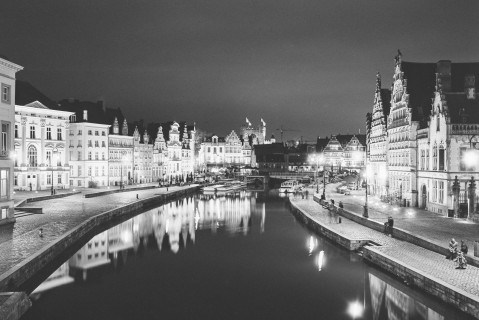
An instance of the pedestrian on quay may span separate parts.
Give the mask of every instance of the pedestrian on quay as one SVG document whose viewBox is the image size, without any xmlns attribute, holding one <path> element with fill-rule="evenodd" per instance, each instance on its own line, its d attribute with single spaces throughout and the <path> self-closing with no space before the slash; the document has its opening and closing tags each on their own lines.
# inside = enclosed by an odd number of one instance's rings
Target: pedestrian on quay
<svg viewBox="0 0 479 320">
<path fill-rule="evenodd" d="M 454 260 L 454 261 L 457 265 L 456 269 L 466 269 L 467 263 L 467 261 L 462 251 L 458 251 L 457 253 L 457 257 Z"/>
<path fill-rule="evenodd" d="M 453 260 L 456 258 L 458 249 L 458 244 L 455 240 L 453 237 L 449 243 L 449 256 L 446 258 Z"/>
<path fill-rule="evenodd" d="M 468 247 L 464 240 L 461 240 L 461 247 L 460 251 L 465 255 L 467 255 L 468 251 Z"/>
</svg>

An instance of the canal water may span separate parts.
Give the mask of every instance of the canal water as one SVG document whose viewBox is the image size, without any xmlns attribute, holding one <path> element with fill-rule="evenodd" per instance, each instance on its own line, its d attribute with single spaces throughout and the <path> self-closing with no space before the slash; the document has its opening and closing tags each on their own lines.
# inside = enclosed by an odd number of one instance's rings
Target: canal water
<svg viewBox="0 0 479 320">
<path fill-rule="evenodd" d="M 41 284 L 31 292 L 32 308 L 24 315 L 23 320 L 34 319 L 213 319 L 367 319 L 382 320 L 405 319 L 469 319 L 469 317 L 429 296 L 416 291 L 377 269 L 364 263 L 359 255 L 347 251 L 311 232 L 296 220 L 289 209 L 287 200 L 272 193 L 243 191 L 230 196 L 196 195 L 149 210 L 96 235 L 68 259 L 57 264 L 53 273 L 35 281 Z"/>
</svg>

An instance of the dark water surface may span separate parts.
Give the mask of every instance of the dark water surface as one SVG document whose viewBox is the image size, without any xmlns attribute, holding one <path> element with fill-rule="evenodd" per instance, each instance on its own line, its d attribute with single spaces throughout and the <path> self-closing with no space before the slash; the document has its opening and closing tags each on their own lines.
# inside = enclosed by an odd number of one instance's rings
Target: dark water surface
<svg viewBox="0 0 479 320">
<path fill-rule="evenodd" d="M 382 272 L 365 264 L 357 254 L 347 252 L 326 240 L 313 234 L 294 218 L 284 199 L 262 193 L 242 192 L 234 196 L 220 197 L 197 195 L 150 210 L 97 235 L 62 265 L 31 294 L 33 306 L 22 319 L 266 319 L 378 319 L 382 320 L 405 319 L 470 319 L 463 314 L 426 295 L 406 286 Z"/>
</svg>

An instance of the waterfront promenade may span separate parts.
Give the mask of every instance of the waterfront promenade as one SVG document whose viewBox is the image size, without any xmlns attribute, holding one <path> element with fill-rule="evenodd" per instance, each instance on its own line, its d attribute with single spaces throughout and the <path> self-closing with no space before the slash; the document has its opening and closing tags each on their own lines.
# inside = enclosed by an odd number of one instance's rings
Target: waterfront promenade
<svg viewBox="0 0 479 320">
<path fill-rule="evenodd" d="M 383 224 L 391 216 L 394 220 L 394 227 L 399 228 L 428 239 L 428 241 L 442 247 L 447 248 L 451 238 L 455 238 L 460 245 L 460 240 L 465 240 L 469 249 L 469 255 L 473 255 L 474 251 L 474 242 L 479 240 L 479 224 L 467 220 L 463 218 L 449 218 L 440 214 L 413 207 L 401 207 L 381 202 L 378 198 L 369 196 L 368 199 L 368 207 L 369 219 L 377 221 Z M 336 192 L 337 183 L 326 186 L 326 201 L 335 200 L 336 205 L 342 200 L 344 209 L 362 216 L 365 200 L 365 190 L 357 190 L 351 191 L 351 195 L 344 195 Z"/>
<path fill-rule="evenodd" d="M 83 222 L 92 217 L 115 208 L 136 202 L 138 196 L 139 200 L 159 195 L 169 193 L 188 188 L 188 186 L 182 187 L 169 187 L 168 191 L 164 188 L 159 188 L 121 192 L 92 198 L 84 198 L 85 193 L 95 192 L 95 189 L 86 189 L 79 193 L 67 197 L 35 202 L 27 205 L 43 208 L 43 214 L 33 214 L 17 218 L 15 224 L 0 227 L 0 275 L 17 265 Z M 22 198 L 49 195 L 49 192 L 30 193 L 23 193 Z M 43 236 L 40 236 L 40 228 L 42 228 Z M 99 188 L 98 192 L 105 190 Z"/>
<path fill-rule="evenodd" d="M 479 305 L 479 268 L 470 265 L 464 270 L 456 268 L 454 262 L 447 260 L 445 256 L 408 242 L 393 238 L 343 217 L 339 224 L 339 216 L 314 201 L 312 197 L 304 199 L 296 197 L 290 199 L 292 206 L 298 210 L 311 221 L 326 229 L 331 234 L 335 234 L 352 242 L 375 243 L 372 247 L 368 246 L 364 248 L 364 252 L 374 264 L 398 276 L 428 292 L 472 315 L 476 316 Z M 449 230 L 445 235 L 441 235 L 446 223 L 457 223 L 451 219 L 442 219 L 446 222 L 435 224 L 430 216 L 422 219 L 413 229 L 423 237 L 434 237 L 429 241 L 434 242 L 445 237 L 449 237 L 451 233 L 460 233 L 462 229 Z M 335 190 L 333 185 L 327 189 L 326 200 L 334 199 L 336 203 L 346 200 L 345 208 L 358 214 L 362 213 L 361 198 L 352 196 L 341 196 L 330 191 Z M 397 226 L 406 229 L 410 225 L 414 225 L 414 218 L 405 210 L 398 210 L 398 215 L 394 218 L 398 220 Z M 369 216 L 379 219 L 387 219 L 389 212 L 385 210 L 384 212 L 373 213 Z M 467 236 L 473 237 L 470 224 L 458 224 L 468 228 Z M 345 197 L 350 197 L 352 201 L 348 202 Z M 332 240 L 340 243 L 333 235 Z M 405 214 L 408 218 L 400 219 Z M 403 219 L 405 223 L 398 223 Z M 469 255 L 473 254 L 470 249 Z M 447 242 L 443 245 L 447 247 Z"/>
</svg>

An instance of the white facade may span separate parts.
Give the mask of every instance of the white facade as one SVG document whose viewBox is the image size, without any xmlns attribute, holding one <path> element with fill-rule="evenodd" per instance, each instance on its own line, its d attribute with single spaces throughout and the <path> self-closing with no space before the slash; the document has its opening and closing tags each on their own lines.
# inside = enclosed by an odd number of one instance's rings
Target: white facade
<svg viewBox="0 0 479 320">
<path fill-rule="evenodd" d="M 15 82 L 16 72 L 21 71 L 22 67 L 0 57 L 0 122 L 1 126 L 0 155 L 0 224 L 10 223 L 15 221 L 14 214 L 13 189 L 14 179 L 14 161 L 12 158 L 12 152 L 14 149 L 14 142 L 13 125 L 15 121 Z"/>
<path fill-rule="evenodd" d="M 372 172 L 380 172 L 386 162 L 386 184 L 371 181 L 370 191 L 377 191 L 376 195 L 384 196 L 384 186 L 386 189 L 386 198 L 390 201 L 407 206 L 415 206 L 444 215 L 452 216 L 469 217 L 477 210 L 479 196 L 476 188 L 471 188 L 471 180 L 479 180 L 479 103 L 476 92 L 477 88 L 475 79 L 479 76 L 479 63 L 453 63 L 447 60 L 442 60 L 435 63 L 425 63 L 403 62 L 400 51 L 395 59 L 395 66 L 391 93 L 389 114 L 383 114 L 388 111 L 382 107 L 378 95 L 380 88 L 377 83 L 374 109 L 371 118 L 369 144 L 369 164 Z M 454 183 L 458 194 L 453 190 Z M 386 127 L 383 123 L 387 117 Z"/>
<path fill-rule="evenodd" d="M 70 169 L 69 164 L 69 132 L 70 116 L 75 113 L 49 109 L 38 101 L 36 101 L 23 106 L 15 105 L 15 125 L 14 129 L 15 143 L 15 170 L 14 189 L 30 191 L 53 189 L 64 189 L 69 188 L 69 173 Z"/>
<path fill-rule="evenodd" d="M 132 183 L 133 177 L 133 148 L 134 150 L 133 136 L 128 136 L 128 129 L 126 119 L 125 119 L 120 135 L 118 121 L 115 117 L 115 121 L 113 125 L 113 134 L 109 134 L 108 138 L 109 152 L 109 185 L 114 186 L 126 185 Z"/>
<path fill-rule="evenodd" d="M 143 142 L 141 142 L 140 135 L 136 127 L 133 136 L 134 151 L 133 166 L 133 175 L 134 183 L 149 183 L 153 181 L 153 175 L 152 171 L 153 163 L 153 144 L 149 144 L 149 137 L 145 129 L 143 137 Z"/>
<path fill-rule="evenodd" d="M 70 166 L 70 185 L 76 187 L 103 186 L 108 186 L 109 155 L 108 144 L 109 129 L 110 125 L 99 124 L 87 122 L 76 122 L 70 124 L 70 149 L 71 153 Z"/>
</svg>

